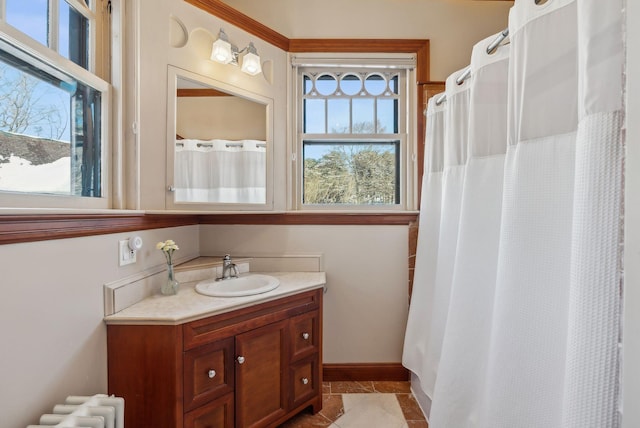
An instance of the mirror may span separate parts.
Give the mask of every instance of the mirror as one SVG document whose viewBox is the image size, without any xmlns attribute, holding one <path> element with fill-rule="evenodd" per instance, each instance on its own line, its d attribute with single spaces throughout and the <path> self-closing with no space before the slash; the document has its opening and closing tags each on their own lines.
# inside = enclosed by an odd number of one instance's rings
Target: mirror
<svg viewBox="0 0 640 428">
<path fill-rule="evenodd" d="M 267 208 L 270 197 L 270 183 L 268 171 L 271 155 L 271 141 L 269 121 L 271 108 L 271 100 L 211 79 L 180 70 L 169 73 L 170 88 L 168 93 L 174 96 L 173 102 L 169 101 L 169 112 L 174 105 L 173 117 L 168 117 L 168 171 L 173 170 L 173 179 L 169 186 L 168 205 L 173 208 L 183 208 L 183 204 L 197 204 L 226 205 L 240 210 L 245 203 L 255 210 L 257 204 Z"/>
</svg>

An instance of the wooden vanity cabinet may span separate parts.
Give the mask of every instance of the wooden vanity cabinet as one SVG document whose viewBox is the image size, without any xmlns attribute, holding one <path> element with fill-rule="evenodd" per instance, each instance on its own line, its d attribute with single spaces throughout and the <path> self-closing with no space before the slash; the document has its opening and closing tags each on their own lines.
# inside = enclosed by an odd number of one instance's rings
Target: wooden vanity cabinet
<svg viewBox="0 0 640 428">
<path fill-rule="evenodd" d="M 249 428 L 276 427 L 306 407 L 312 406 L 314 414 L 322 408 L 321 346 L 322 342 L 322 288 L 178 325 L 135 325 L 109 324 L 107 328 L 109 393 L 125 397 L 125 426 L 133 427 L 202 428 Z"/>
</svg>

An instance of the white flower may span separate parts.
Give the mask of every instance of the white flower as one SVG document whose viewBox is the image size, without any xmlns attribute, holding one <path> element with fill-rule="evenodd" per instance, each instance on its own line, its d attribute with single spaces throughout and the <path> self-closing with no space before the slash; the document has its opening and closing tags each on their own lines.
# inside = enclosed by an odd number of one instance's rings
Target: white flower
<svg viewBox="0 0 640 428">
<path fill-rule="evenodd" d="M 172 264 L 172 255 L 174 251 L 179 250 L 179 248 L 175 241 L 171 240 L 167 240 L 163 242 L 159 242 L 156 244 L 156 248 L 163 251 L 164 254 L 168 264 Z"/>
</svg>

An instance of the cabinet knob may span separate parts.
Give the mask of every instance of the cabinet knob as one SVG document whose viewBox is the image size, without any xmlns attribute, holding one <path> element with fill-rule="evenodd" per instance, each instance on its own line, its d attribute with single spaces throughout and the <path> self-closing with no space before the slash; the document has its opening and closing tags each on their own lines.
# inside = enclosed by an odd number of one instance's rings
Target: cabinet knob
<svg viewBox="0 0 640 428">
<path fill-rule="evenodd" d="M 303 334 L 302 332 L 302 337 L 304 340 L 308 340 L 310 336 L 310 334 L 306 332 L 304 332 Z"/>
<path fill-rule="evenodd" d="M 175 192 L 175 187 L 171 185 L 169 185 L 168 187 L 167 185 L 167 190 L 170 192 Z"/>
<path fill-rule="evenodd" d="M 305 377 L 306 378 L 302 378 L 301 380 L 302 384 L 307 385 L 309 383 L 309 379 Z"/>
<path fill-rule="evenodd" d="M 216 371 L 212 369 L 208 371 L 208 377 L 211 379 L 215 377 L 216 375 Z"/>
<path fill-rule="evenodd" d="M 239 364 L 243 364 L 245 362 L 245 358 L 243 356 L 239 356 L 237 357 L 237 361 Z"/>
</svg>

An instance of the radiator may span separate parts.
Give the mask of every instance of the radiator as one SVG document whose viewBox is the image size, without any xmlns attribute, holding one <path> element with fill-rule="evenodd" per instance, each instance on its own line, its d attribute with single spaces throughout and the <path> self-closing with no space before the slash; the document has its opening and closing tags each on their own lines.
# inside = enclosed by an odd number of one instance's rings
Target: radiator
<svg viewBox="0 0 640 428">
<path fill-rule="evenodd" d="M 65 403 L 54 406 L 51 414 L 42 414 L 38 425 L 30 425 L 26 428 L 52 427 L 63 428 L 81 427 L 86 428 L 124 428 L 124 399 L 120 397 L 110 396 L 100 394 L 92 396 L 70 396 L 66 398 Z"/>
</svg>

